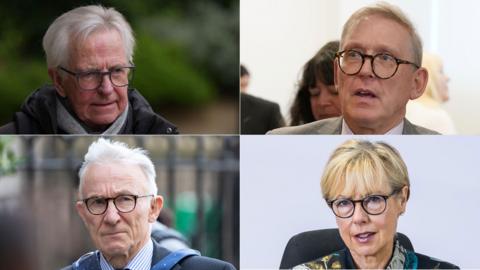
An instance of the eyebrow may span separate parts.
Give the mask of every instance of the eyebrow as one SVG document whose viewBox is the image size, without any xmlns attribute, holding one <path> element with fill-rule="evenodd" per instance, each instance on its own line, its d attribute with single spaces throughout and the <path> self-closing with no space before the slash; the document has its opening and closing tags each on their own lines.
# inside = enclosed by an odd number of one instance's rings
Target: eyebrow
<svg viewBox="0 0 480 270">
<path fill-rule="evenodd" d="M 90 66 L 89 65 L 85 68 L 75 68 L 74 70 L 79 73 L 96 72 L 102 72 L 102 69 L 96 68 L 98 67 Z M 127 67 L 134 66 L 130 63 L 116 63 L 116 64 L 109 66 L 107 70 L 109 71 L 116 68 L 123 67 Z"/>
<path fill-rule="evenodd" d="M 114 197 L 107 197 L 103 195 L 99 195 L 98 193 L 93 193 L 88 196 L 86 196 L 82 199 L 95 198 L 93 197 L 100 198 L 112 198 L 123 195 L 138 195 L 128 190 L 118 190 L 120 191 L 115 191 L 113 195 L 112 196 Z"/>
<path fill-rule="evenodd" d="M 399 57 L 400 52 L 394 48 L 384 44 L 377 44 L 379 45 L 374 45 L 373 48 L 374 53 L 372 54 L 384 53 L 388 53 L 393 55 L 397 57 Z M 343 50 L 349 50 L 358 48 L 364 51 L 368 50 L 367 49 L 365 45 L 358 42 L 353 41 L 346 44 L 343 48 Z"/>
</svg>

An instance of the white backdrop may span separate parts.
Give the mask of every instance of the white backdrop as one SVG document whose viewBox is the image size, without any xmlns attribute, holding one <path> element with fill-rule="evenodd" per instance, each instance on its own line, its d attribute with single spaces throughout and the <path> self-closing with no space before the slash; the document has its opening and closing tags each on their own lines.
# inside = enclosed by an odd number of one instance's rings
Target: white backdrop
<svg viewBox="0 0 480 270">
<path fill-rule="evenodd" d="M 285 117 L 290 107 L 303 64 L 314 55 L 323 44 L 334 39 L 339 39 L 343 25 L 349 16 L 358 8 L 375 2 L 370 0 L 240 0 L 240 61 L 250 70 L 251 78 L 250 93 L 279 103 Z M 452 117 L 460 134 L 480 134 L 480 125 L 470 121 L 480 115 L 480 107 L 475 105 L 480 99 L 480 84 L 477 80 L 479 69 L 480 55 L 475 50 L 480 41 L 480 36 L 473 31 L 480 23 L 478 12 L 480 8 L 480 1 L 472 0 L 388 0 L 403 10 L 415 24 L 423 40 L 425 50 L 441 55 L 444 61 L 445 71 L 450 77 L 450 101 L 444 106 Z"/>
<path fill-rule="evenodd" d="M 344 136 L 263 136 L 241 136 L 240 169 L 241 180 L 240 185 L 240 264 L 242 269 L 261 268 L 278 269 L 285 246 L 290 237 L 303 231 L 336 227 L 334 215 L 321 197 L 320 188 L 320 178 L 327 160 L 334 149 L 350 137 Z M 411 194 L 406 213 L 399 218 L 398 230 L 408 236 L 417 252 L 438 258 L 458 265 L 462 268 L 480 268 L 480 263 L 477 258 L 480 222 L 479 208 L 480 202 L 480 174 L 478 167 L 480 148 L 480 140 L 474 137 L 460 136 L 358 136 L 376 141 L 383 140 L 398 149 L 408 168 L 411 182 Z"/>
</svg>

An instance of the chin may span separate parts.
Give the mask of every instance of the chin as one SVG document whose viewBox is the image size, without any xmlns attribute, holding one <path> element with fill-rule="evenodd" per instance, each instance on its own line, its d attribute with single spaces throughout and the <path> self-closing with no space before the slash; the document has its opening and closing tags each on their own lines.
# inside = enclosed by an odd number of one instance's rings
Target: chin
<svg viewBox="0 0 480 270">
<path fill-rule="evenodd" d="M 112 124 L 120 115 L 120 113 L 118 112 L 114 112 L 114 113 L 105 114 L 105 115 L 97 116 L 93 119 L 92 119 L 88 122 L 92 123 L 92 126 L 106 126 Z"/>
<path fill-rule="evenodd" d="M 377 249 L 376 245 L 369 245 L 367 246 L 357 246 L 352 250 L 350 250 L 351 253 L 354 252 L 359 255 L 362 256 L 372 256 L 378 253 L 378 247 Z"/>
<path fill-rule="evenodd" d="M 126 243 L 115 241 L 116 242 L 112 241 L 105 243 L 102 247 L 101 252 L 109 256 L 125 254 L 126 253 L 128 248 L 127 247 Z"/>
</svg>

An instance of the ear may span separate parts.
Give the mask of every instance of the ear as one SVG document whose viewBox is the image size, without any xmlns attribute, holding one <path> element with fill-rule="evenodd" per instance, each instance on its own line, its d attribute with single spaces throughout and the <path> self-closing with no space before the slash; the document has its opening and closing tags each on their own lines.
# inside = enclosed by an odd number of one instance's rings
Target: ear
<svg viewBox="0 0 480 270">
<path fill-rule="evenodd" d="M 77 213 L 78 213 L 85 225 L 87 225 L 86 222 L 86 214 L 87 216 L 85 205 L 82 201 L 78 201 L 75 206 L 76 208 Z"/>
<path fill-rule="evenodd" d="M 157 218 L 160 213 L 163 206 L 163 197 L 161 196 L 154 196 L 154 197 L 151 202 L 149 212 L 148 221 L 151 223 L 155 222 Z"/>
<path fill-rule="evenodd" d="M 410 194 L 409 193 L 410 191 L 408 186 L 404 186 L 401 190 L 399 194 L 400 212 L 400 214 L 403 214 L 406 210 L 406 205 Z"/>
<path fill-rule="evenodd" d="M 418 98 L 422 95 L 426 88 L 426 86 L 428 82 L 428 70 L 422 67 L 415 71 L 413 83 L 412 88 L 410 94 L 410 99 L 413 100 Z"/>
<path fill-rule="evenodd" d="M 63 82 L 63 80 L 58 71 L 56 68 L 49 68 L 48 71 L 48 73 L 57 92 L 60 96 L 65 97 L 67 96 L 62 84 Z"/>
</svg>

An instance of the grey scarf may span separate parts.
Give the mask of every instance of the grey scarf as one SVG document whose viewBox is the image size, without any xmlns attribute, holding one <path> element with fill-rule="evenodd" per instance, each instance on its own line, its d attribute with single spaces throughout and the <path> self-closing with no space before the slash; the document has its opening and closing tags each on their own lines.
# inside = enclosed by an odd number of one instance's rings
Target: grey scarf
<svg viewBox="0 0 480 270">
<path fill-rule="evenodd" d="M 84 128 L 68 111 L 64 106 L 57 96 L 56 98 L 56 110 L 58 126 L 66 132 L 70 134 L 89 134 Z M 126 122 L 129 108 L 128 102 L 127 106 L 123 113 L 111 124 L 109 128 L 102 132 L 101 135 L 118 134 Z"/>
</svg>

